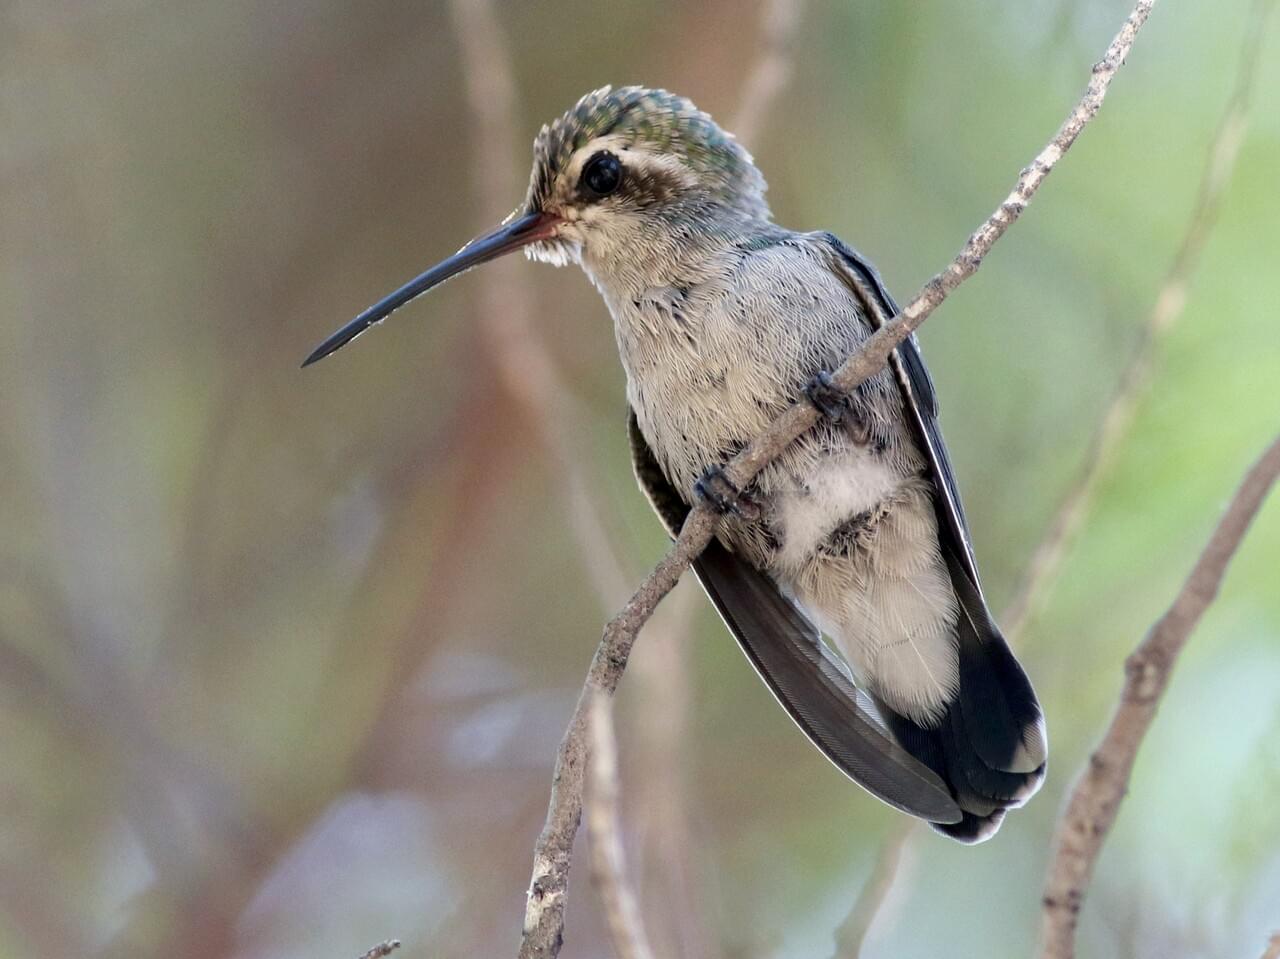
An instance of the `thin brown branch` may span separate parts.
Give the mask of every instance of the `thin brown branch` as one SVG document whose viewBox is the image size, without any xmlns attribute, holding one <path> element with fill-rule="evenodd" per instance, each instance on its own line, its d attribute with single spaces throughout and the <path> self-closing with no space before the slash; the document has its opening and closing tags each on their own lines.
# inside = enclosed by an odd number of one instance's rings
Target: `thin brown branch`
<svg viewBox="0 0 1280 959">
<path fill-rule="evenodd" d="M 1265 951 L 1260 959 L 1280 959 L 1280 931 L 1271 936 Z"/>
<path fill-rule="evenodd" d="M 590 774 L 591 786 L 586 795 L 587 826 L 591 844 L 591 872 L 593 883 L 601 895 L 608 929 L 617 959 L 652 959 L 653 955 L 642 921 L 637 895 L 627 877 L 620 822 L 616 737 L 610 697 L 597 692 L 591 700 L 589 721 L 591 748 Z"/>
<path fill-rule="evenodd" d="M 1050 863 L 1043 902 L 1041 959 L 1072 959 L 1075 951 L 1075 933 L 1080 909 L 1100 850 L 1115 820 L 1139 748 L 1151 724 L 1177 658 L 1200 619 L 1218 591 L 1229 562 L 1236 553 L 1248 527 L 1280 474 L 1280 436 L 1247 473 L 1175 600 L 1127 660 L 1120 703 L 1103 738 L 1074 787 L 1059 824 L 1054 854 Z"/>
<path fill-rule="evenodd" d="M 887 900 L 895 882 L 909 840 L 916 832 L 917 822 L 902 818 L 882 841 L 871 871 L 858 895 L 848 916 L 836 934 L 835 959 L 858 959 L 877 916 Z"/>
<path fill-rule="evenodd" d="M 797 30 L 803 11 L 804 0 L 765 0 L 762 11 L 760 32 L 762 51 L 745 81 L 741 106 L 731 126 L 736 138 L 746 144 L 754 143 L 774 102 L 789 82 L 794 68 L 794 47 Z"/>
<path fill-rule="evenodd" d="M 585 417 L 572 401 L 573 393 L 561 379 L 552 356 L 531 318 L 532 286 L 528 281 L 528 263 L 512 256 L 489 266 L 489 281 L 480 287 L 479 325 L 504 387 L 524 409 L 562 479 L 558 485 L 564 494 L 570 526 L 583 559 L 583 566 L 605 610 L 613 608 L 627 592 L 630 578 L 613 545 L 602 518 L 604 511 L 592 496 L 593 486 L 572 441 Z M 507 43 L 491 0 L 452 0 L 451 9 L 459 44 L 469 107 L 476 120 L 475 161 L 472 166 L 476 207 L 496 223 L 507 211 L 494 207 L 494 198 L 517 195 L 523 186 L 510 159 L 524 154 L 517 136 L 516 87 Z"/>
<path fill-rule="evenodd" d="M 1006 637 L 1015 644 L 1039 610 L 1066 554 L 1087 517 L 1100 482 L 1112 467 L 1150 384 L 1154 358 L 1162 341 L 1184 311 L 1189 286 L 1216 221 L 1243 142 L 1256 79 L 1261 39 L 1275 0 L 1255 0 L 1246 24 L 1235 85 L 1213 137 L 1192 214 L 1174 259 L 1159 289 L 1129 361 L 1121 375 L 1105 413 L 1089 443 L 1078 476 L 1061 501 L 1046 534 L 1034 552 L 1002 622 Z"/>
<path fill-rule="evenodd" d="M 363 954 L 359 959 L 384 959 L 389 956 L 402 945 L 399 940 L 391 939 L 378 944 L 373 947 Z"/>
<path fill-rule="evenodd" d="M 1062 500 L 1000 620 L 1007 639 L 1017 645 L 1030 621 L 1037 615 L 1066 554 L 1087 517 L 1100 482 L 1109 471 L 1135 419 L 1138 407 L 1150 384 L 1154 356 L 1161 341 L 1183 312 L 1188 285 L 1214 226 L 1243 141 L 1256 80 L 1260 42 L 1275 0 L 1256 0 L 1247 19 L 1235 86 L 1212 138 L 1193 211 L 1173 262 L 1157 293 L 1130 360 L 1121 375 L 1111 401 L 1090 442 L 1079 475 Z M 886 891 L 876 900 L 869 901 L 866 888 L 855 902 L 837 943 L 852 943 L 837 954 L 854 957 L 893 881 L 891 873 L 884 881 Z M 901 834 L 887 836 L 876 865 L 900 861 Z"/>
<path fill-rule="evenodd" d="M 715 533 L 719 519 L 704 502 L 692 509 L 673 547 L 645 579 L 620 613 L 606 626 L 558 753 L 547 819 L 536 845 L 519 957 L 556 957 L 562 944 L 565 901 L 572 846 L 581 815 L 584 768 L 589 752 L 586 736 L 586 709 L 592 695 L 602 691 L 610 696 L 616 688 L 640 628 Z M 901 313 L 875 333 L 832 376 L 835 387 L 850 392 L 885 365 L 894 348 L 918 328 L 958 285 L 976 272 L 986 254 L 1019 217 L 1049 173 L 1097 113 L 1112 82 L 1156 0 L 1139 0 L 1101 60 L 1094 67 L 1085 93 L 1050 142 L 1021 173 L 1013 191 L 971 237 L 954 260 L 926 284 Z M 810 404 L 795 404 L 724 467 L 727 476 L 739 490 L 747 487 L 756 474 L 788 445 L 817 422 L 818 412 Z"/>
</svg>

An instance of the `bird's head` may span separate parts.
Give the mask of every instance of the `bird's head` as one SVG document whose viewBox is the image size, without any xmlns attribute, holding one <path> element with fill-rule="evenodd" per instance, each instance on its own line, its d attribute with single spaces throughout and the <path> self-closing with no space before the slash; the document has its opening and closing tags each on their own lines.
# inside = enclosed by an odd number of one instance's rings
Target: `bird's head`
<svg viewBox="0 0 1280 959">
<path fill-rule="evenodd" d="M 534 142 L 534 162 L 526 200 L 501 227 L 470 242 L 463 249 L 374 305 L 321 344 L 303 366 L 329 355 L 410 300 L 463 271 L 520 248 L 535 259 L 558 264 L 580 262 L 596 277 L 653 264 L 675 263 L 690 252 L 769 219 L 765 182 L 745 148 L 688 100 L 663 90 L 634 87 L 605 88 L 589 93 L 561 117 L 543 127 Z"/>
<path fill-rule="evenodd" d="M 606 87 L 588 94 L 562 116 L 542 128 L 534 143 L 534 165 L 522 214 L 551 217 L 559 224 L 554 237 L 531 244 L 529 252 L 532 257 L 557 263 L 574 262 L 581 257 L 597 263 L 619 257 L 637 259 L 663 254 L 662 247 L 688 245 L 751 221 L 768 220 L 769 210 L 764 196 L 766 184 L 745 148 L 688 100 L 665 91 L 632 86 L 616 90 Z"/>
</svg>

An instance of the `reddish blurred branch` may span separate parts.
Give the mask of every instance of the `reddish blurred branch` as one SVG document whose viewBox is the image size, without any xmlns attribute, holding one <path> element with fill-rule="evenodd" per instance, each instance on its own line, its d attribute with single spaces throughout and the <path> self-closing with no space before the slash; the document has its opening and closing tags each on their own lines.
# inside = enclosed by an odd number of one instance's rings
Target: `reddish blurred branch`
<svg viewBox="0 0 1280 959">
<path fill-rule="evenodd" d="M 1136 754 L 1151 724 L 1177 658 L 1199 620 L 1216 595 L 1229 562 L 1236 553 L 1248 527 L 1280 474 L 1280 437 L 1276 438 L 1265 454 L 1250 469 L 1172 605 L 1125 662 L 1125 680 L 1120 703 L 1108 729 L 1073 790 L 1059 825 L 1055 852 L 1050 865 L 1043 902 L 1042 959 L 1071 959 L 1075 952 L 1075 933 L 1079 913 L 1099 852 L 1115 820 L 1120 802 L 1126 791 Z"/>
<path fill-rule="evenodd" d="M 557 956 L 562 945 L 565 903 L 572 847 L 581 816 L 584 773 L 589 754 L 586 717 L 591 698 L 598 694 L 613 695 L 640 629 L 714 534 L 719 519 L 709 506 L 700 502 L 690 513 L 673 547 L 642 583 L 625 607 L 607 626 L 592 661 L 580 698 L 558 752 L 547 819 L 537 842 L 519 956 L 523 959 Z M 975 273 L 994 244 L 1019 217 L 1049 173 L 1097 113 L 1112 82 L 1156 0 L 1140 0 L 1099 62 L 1094 65 L 1086 92 L 1050 142 L 1021 173 L 1013 191 L 971 237 L 954 260 L 928 282 L 899 315 L 877 332 L 832 375 L 834 386 L 848 393 L 879 370 L 895 348 L 928 318 L 958 285 Z M 812 405 L 798 402 L 724 467 L 725 476 L 739 489 L 745 489 L 756 474 L 794 440 L 816 423 L 819 414 Z"/>
<path fill-rule="evenodd" d="M 512 256 L 489 266 L 489 281 L 480 288 L 479 326 L 504 387 L 523 409 L 555 465 L 566 500 L 566 510 L 586 571 L 605 609 L 613 608 L 627 590 L 630 579 L 612 543 L 602 518 L 604 511 L 590 493 L 593 488 L 573 439 L 585 417 L 573 400 L 573 391 L 563 382 L 551 353 L 531 319 L 532 285 L 528 281 L 529 264 Z M 527 152 L 518 139 L 516 87 L 505 37 L 491 0 L 452 0 L 451 10 L 459 43 L 468 103 L 477 123 L 473 168 L 476 206 L 496 222 L 508 211 L 494 208 L 494 198 L 517 196 L 523 192 L 523 182 L 512 162 Z"/>
<path fill-rule="evenodd" d="M 1280 959 L 1280 931 L 1272 935 L 1261 959 Z"/>
<path fill-rule="evenodd" d="M 1089 445 L 1077 479 L 1066 494 L 1033 556 L 1001 622 L 1006 636 L 1015 645 L 1036 613 L 1072 542 L 1086 518 L 1100 482 L 1114 462 L 1149 385 L 1156 350 L 1184 310 L 1190 278 L 1195 271 L 1219 213 L 1247 128 L 1248 110 L 1254 92 L 1261 41 L 1275 0 L 1255 0 L 1246 24 L 1235 86 L 1213 137 L 1190 221 L 1107 409 Z"/>
</svg>

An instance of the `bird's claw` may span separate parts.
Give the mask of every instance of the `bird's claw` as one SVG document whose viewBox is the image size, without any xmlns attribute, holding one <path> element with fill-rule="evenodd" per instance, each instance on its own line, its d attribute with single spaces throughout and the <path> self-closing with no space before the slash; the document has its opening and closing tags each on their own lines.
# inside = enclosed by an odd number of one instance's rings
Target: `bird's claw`
<svg viewBox="0 0 1280 959">
<path fill-rule="evenodd" d="M 824 416 L 833 422 L 839 423 L 851 410 L 849 394 L 836 386 L 830 372 L 820 370 L 805 386 L 803 392 L 811 404 Z"/>
<path fill-rule="evenodd" d="M 716 513 L 723 515 L 732 512 L 744 520 L 753 521 L 760 517 L 760 508 L 750 497 L 745 495 L 729 478 L 721 466 L 714 466 L 707 469 L 695 483 L 694 490 L 698 497 L 709 504 Z"/>
</svg>

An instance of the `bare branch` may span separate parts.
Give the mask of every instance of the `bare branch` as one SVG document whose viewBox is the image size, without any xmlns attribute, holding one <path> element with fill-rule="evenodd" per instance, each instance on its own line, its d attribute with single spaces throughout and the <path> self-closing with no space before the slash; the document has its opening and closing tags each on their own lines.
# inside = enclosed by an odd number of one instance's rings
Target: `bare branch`
<svg viewBox="0 0 1280 959">
<path fill-rule="evenodd" d="M 1151 724 L 1177 658 L 1199 620 L 1216 595 L 1229 562 L 1239 548 L 1245 532 L 1280 473 L 1280 436 L 1250 469 L 1172 605 L 1127 660 L 1120 703 L 1103 738 L 1074 787 L 1059 825 L 1053 858 L 1050 863 L 1043 902 L 1041 959 L 1073 959 L 1078 914 L 1099 852 L 1115 820 L 1120 802 L 1126 791 L 1136 754 Z"/>
<path fill-rule="evenodd" d="M 1079 475 L 1063 499 L 1048 528 L 1048 532 L 1034 552 L 1001 624 L 1008 640 L 1015 644 L 1038 611 L 1065 555 L 1084 522 L 1102 478 L 1106 475 L 1133 423 L 1140 402 L 1149 387 L 1154 356 L 1162 340 L 1184 311 L 1190 278 L 1194 274 L 1216 220 L 1242 144 L 1257 73 L 1260 43 L 1275 0 L 1256 0 L 1247 19 L 1235 86 L 1211 143 L 1192 215 L 1172 264 L 1158 292 L 1130 360 L 1121 375 L 1109 405 L 1087 449 Z"/>
<path fill-rule="evenodd" d="M 642 921 L 637 897 L 626 876 L 619 812 L 617 754 L 611 697 L 598 693 L 591 699 L 589 725 L 592 751 L 590 765 L 591 787 L 587 794 L 587 822 L 592 851 L 591 864 L 592 879 L 603 900 L 606 921 L 618 959 L 652 959 L 653 955 Z"/>
<path fill-rule="evenodd" d="M 917 832 L 917 821 L 902 818 L 882 841 L 871 871 L 859 893 L 847 918 L 836 934 L 835 959 L 858 959 L 877 916 L 888 898 L 893 886 L 909 840 Z"/>
<path fill-rule="evenodd" d="M 401 941 L 393 939 L 382 942 L 376 945 L 363 954 L 359 959 L 384 959 L 401 946 Z"/>
<path fill-rule="evenodd" d="M 719 518 L 702 502 L 691 511 L 673 547 L 645 579 L 620 613 L 608 624 L 594 656 L 579 700 L 558 752 L 547 819 L 537 843 L 519 957 L 556 957 L 562 944 L 564 909 L 572 845 L 581 816 L 584 767 L 587 760 L 586 711 L 591 696 L 599 690 L 611 695 L 616 688 L 640 628 L 714 534 Z M 1085 93 L 1051 141 L 1021 173 L 1014 190 L 972 236 L 947 268 L 932 278 L 899 315 L 876 332 L 832 376 L 836 388 L 849 392 L 884 366 L 895 347 L 916 330 L 959 284 L 975 273 L 987 253 L 1024 210 L 1049 173 L 1097 113 L 1112 82 L 1156 0 L 1139 0 L 1101 60 L 1095 64 Z M 757 473 L 817 420 L 818 412 L 808 403 L 794 405 L 724 467 L 727 477 L 740 489 L 746 488 Z"/>
<path fill-rule="evenodd" d="M 795 34 L 803 12 L 804 0 L 765 0 L 761 20 L 761 40 L 763 50 L 745 81 L 742 102 L 731 128 L 737 138 L 746 145 L 754 143 L 775 100 L 789 82 L 793 70 Z"/>
<path fill-rule="evenodd" d="M 1068 491 L 1029 562 L 1024 577 L 999 620 L 1007 640 L 1016 645 L 1031 619 L 1037 614 L 1066 553 L 1087 516 L 1097 488 L 1111 466 L 1134 421 L 1137 408 L 1149 385 L 1154 352 L 1185 307 L 1187 286 L 1213 228 L 1242 143 L 1255 84 L 1260 41 L 1275 0 L 1256 0 L 1247 21 L 1235 86 L 1211 142 L 1195 205 L 1174 261 L 1160 287 L 1137 344 L 1087 450 L 1079 477 Z M 884 891 L 872 897 L 873 888 L 864 887 L 838 937 L 838 956 L 856 956 L 881 904 L 885 901 L 893 882 L 892 870 L 908 837 L 900 833 L 891 833 L 884 841 L 875 871 Z"/>
</svg>

